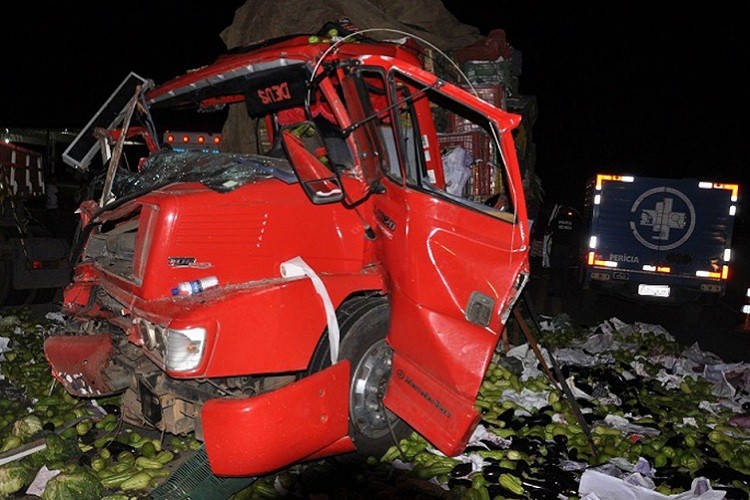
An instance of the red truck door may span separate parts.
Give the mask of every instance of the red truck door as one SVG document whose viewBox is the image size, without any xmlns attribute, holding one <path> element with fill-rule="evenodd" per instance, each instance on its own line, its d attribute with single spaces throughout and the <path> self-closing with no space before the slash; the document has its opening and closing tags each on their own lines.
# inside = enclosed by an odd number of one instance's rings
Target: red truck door
<svg viewBox="0 0 750 500">
<path fill-rule="evenodd" d="M 393 71 L 389 74 L 364 68 L 344 82 L 347 101 L 359 95 L 366 105 L 347 108 L 360 109 L 364 116 L 351 118 L 369 129 L 368 135 L 378 138 L 379 175 L 364 175 L 381 179 L 374 198 L 378 254 L 389 290 L 392 317 L 387 341 L 394 351 L 392 372 L 384 404 L 448 455 L 460 453 L 479 419 L 473 403 L 511 307 L 524 285 L 527 270 L 528 231 L 520 178 L 509 129 L 502 131 L 484 115 L 497 112 L 451 86 L 440 90 L 433 75 L 421 72 L 407 76 Z M 493 191 L 506 201 L 496 208 L 484 203 L 489 193 L 475 195 L 466 181 L 447 168 L 448 156 L 444 156 L 434 124 L 453 120 L 451 113 L 477 120 L 477 128 L 466 136 L 478 142 L 463 149 L 473 148 L 474 164 L 459 165 L 469 177 L 481 162 L 491 166 Z M 501 114 L 507 118 L 506 128 L 512 128 L 516 116 Z M 466 99 L 480 110 L 459 103 Z M 501 145 L 491 137 L 502 137 Z"/>
</svg>

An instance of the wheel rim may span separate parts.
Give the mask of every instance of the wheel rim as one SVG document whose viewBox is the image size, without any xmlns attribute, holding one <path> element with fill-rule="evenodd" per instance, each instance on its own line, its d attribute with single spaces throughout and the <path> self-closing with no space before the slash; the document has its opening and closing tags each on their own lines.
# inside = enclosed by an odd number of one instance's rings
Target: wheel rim
<svg viewBox="0 0 750 500">
<path fill-rule="evenodd" d="M 388 423 L 393 424 L 397 417 L 383 406 L 382 400 L 386 390 L 391 371 L 392 361 L 392 351 L 384 340 L 380 340 L 368 348 L 355 368 L 353 373 L 350 397 L 350 411 L 353 424 L 359 433 L 369 438 L 375 439 L 383 436 L 389 432 Z"/>
</svg>

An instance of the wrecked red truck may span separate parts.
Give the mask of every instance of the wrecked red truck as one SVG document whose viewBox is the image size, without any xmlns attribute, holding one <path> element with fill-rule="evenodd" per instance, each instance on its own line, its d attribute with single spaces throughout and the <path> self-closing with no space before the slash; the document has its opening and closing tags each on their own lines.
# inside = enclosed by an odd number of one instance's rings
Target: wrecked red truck
<svg viewBox="0 0 750 500">
<path fill-rule="evenodd" d="M 55 378 L 72 394 L 85 398 L 122 393 L 122 415 L 128 422 L 176 434 L 192 433 L 204 443 L 212 471 L 219 476 L 261 475 L 300 461 L 340 454 L 377 454 L 414 429 L 449 456 L 461 453 L 480 418 L 474 401 L 509 314 L 528 279 L 529 232 L 523 189 L 512 133 L 521 119 L 424 70 L 413 45 L 371 41 L 321 40 L 294 35 L 221 56 L 213 63 L 157 86 L 131 73 L 66 153 L 70 163 L 83 167 L 100 151 L 112 152 L 100 200 L 81 205 L 82 235 L 72 283 L 65 289 L 63 310 L 78 328 L 47 340 L 44 350 Z M 160 144 L 159 136 L 173 124 L 160 122 L 158 117 L 195 111 L 221 113 L 240 106 L 245 119 L 257 126 L 253 154 L 226 150 L 176 150 Z M 442 138 L 455 120 L 471 126 L 465 137 L 485 143 L 466 145 L 474 154 L 471 164 L 448 165 L 449 149 Z M 468 186 L 472 168 L 481 162 L 492 173 L 492 192 L 478 197 Z M 123 144 L 136 137 L 149 148 L 148 156 L 128 164 Z"/>
</svg>

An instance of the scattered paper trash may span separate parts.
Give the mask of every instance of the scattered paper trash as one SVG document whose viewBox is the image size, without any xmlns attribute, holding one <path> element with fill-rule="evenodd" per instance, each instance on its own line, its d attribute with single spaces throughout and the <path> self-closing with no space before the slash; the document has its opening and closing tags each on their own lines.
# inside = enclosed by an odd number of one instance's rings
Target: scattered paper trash
<svg viewBox="0 0 750 500">
<path fill-rule="evenodd" d="M 664 495 L 653 489 L 653 481 L 637 472 L 633 473 L 622 478 L 612 476 L 593 470 L 588 470 L 583 473 L 579 486 L 579 492 L 582 500 L 661 500 L 665 499 L 676 500 L 723 500 L 727 492 L 711 489 L 709 481 L 705 478 L 695 478 L 689 491 L 683 493 L 671 495 Z"/>
<path fill-rule="evenodd" d="M 26 491 L 27 495 L 41 496 L 46 486 L 47 482 L 62 472 L 59 470 L 49 470 L 46 466 L 42 466 Z"/>
</svg>

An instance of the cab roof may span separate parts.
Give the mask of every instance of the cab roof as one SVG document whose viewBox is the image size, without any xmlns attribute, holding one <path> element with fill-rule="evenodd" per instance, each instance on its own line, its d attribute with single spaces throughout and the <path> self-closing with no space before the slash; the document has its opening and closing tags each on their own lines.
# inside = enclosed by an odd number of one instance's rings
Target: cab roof
<svg viewBox="0 0 750 500">
<path fill-rule="evenodd" d="M 290 66 L 306 66 L 310 68 L 323 56 L 327 61 L 342 60 L 370 55 L 380 55 L 390 57 L 420 66 L 415 47 L 386 42 L 347 42 L 341 43 L 331 51 L 332 43 L 323 41 L 312 44 L 310 35 L 298 35 L 267 41 L 238 49 L 222 55 L 212 64 L 193 70 L 155 87 L 146 94 L 146 100 L 150 107 L 169 107 L 190 104 L 210 105 L 214 101 L 224 103 L 241 101 L 244 97 L 244 90 L 248 82 L 258 75 L 268 70 Z"/>
</svg>

